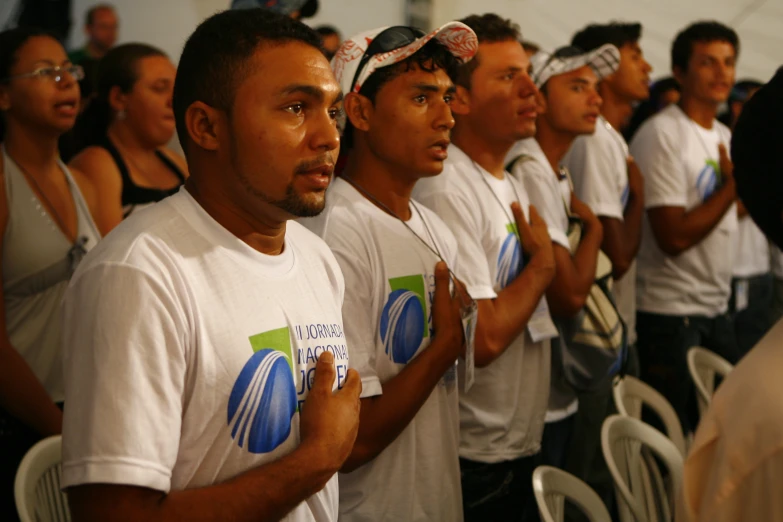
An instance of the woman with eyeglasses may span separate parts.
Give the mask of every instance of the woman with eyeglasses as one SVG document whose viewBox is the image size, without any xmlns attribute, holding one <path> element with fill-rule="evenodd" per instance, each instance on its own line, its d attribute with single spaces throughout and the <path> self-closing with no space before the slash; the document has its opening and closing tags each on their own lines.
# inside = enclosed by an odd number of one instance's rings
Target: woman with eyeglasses
<svg viewBox="0 0 783 522">
<path fill-rule="evenodd" d="M 61 406 L 64 399 L 60 345 L 60 304 L 69 280 L 82 256 L 99 241 L 100 235 L 91 215 L 95 193 L 90 183 L 82 174 L 68 169 L 58 156 L 58 138 L 73 126 L 77 116 L 80 100 L 78 81 L 82 76 L 81 68 L 71 65 L 61 44 L 45 32 L 19 28 L 0 33 L 0 220 L 2 267 L 2 295 L 0 315 L 0 476 L 0 520 L 15 520 L 17 516 L 13 500 L 13 482 L 16 469 L 23 455 L 35 442 L 43 437 L 60 433 L 62 420 Z"/>
<path fill-rule="evenodd" d="M 101 201 L 101 220 L 106 226 L 100 230 L 104 235 L 134 211 L 159 201 L 177 191 L 187 176 L 187 166 L 183 157 L 166 148 L 175 131 L 172 97 L 176 68 L 163 52 L 145 44 L 132 43 L 118 46 L 107 53 L 97 65 L 97 95 L 80 119 L 76 133 L 83 133 L 89 146 L 71 160 L 70 165 L 85 173 L 95 185 Z"/>
</svg>

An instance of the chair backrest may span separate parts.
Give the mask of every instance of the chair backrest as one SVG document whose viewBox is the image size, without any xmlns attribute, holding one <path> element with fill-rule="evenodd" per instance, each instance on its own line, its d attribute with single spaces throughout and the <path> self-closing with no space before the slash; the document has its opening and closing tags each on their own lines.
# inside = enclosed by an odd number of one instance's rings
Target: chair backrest
<svg viewBox="0 0 783 522">
<path fill-rule="evenodd" d="M 587 517 L 590 522 L 610 522 L 611 518 L 607 509 L 600 498 L 588 485 L 578 478 L 562 470 L 549 466 L 538 466 L 533 473 L 533 487 L 536 500 L 543 522 L 564 522 L 565 512 L 565 500 L 568 500 L 578 506 Z"/>
<path fill-rule="evenodd" d="M 710 403 L 713 394 L 715 390 L 715 376 L 718 375 L 724 378 L 733 370 L 733 365 L 720 356 L 709 350 L 701 347 L 693 347 L 688 350 L 687 357 L 687 363 L 689 372 L 696 387 L 699 412 L 702 417 Z"/>
<path fill-rule="evenodd" d="M 614 481 L 618 499 L 618 510 L 622 522 L 651 522 L 658 519 L 667 522 L 673 521 L 673 500 L 679 493 L 682 483 L 683 457 L 676 446 L 663 434 L 640 420 L 626 416 L 612 415 L 604 421 L 601 435 L 602 449 L 606 462 Z M 670 490 L 668 496 L 662 488 L 663 482 L 660 476 L 651 470 L 658 468 L 653 455 L 660 459 L 668 471 Z M 648 494 L 655 491 L 655 498 L 650 499 Z M 650 482 L 660 484 L 652 488 Z"/>
<path fill-rule="evenodd" d="M 15 500 L 17 509 L 21 522 L 70 522 L 70 515 L 66 495 L 60 490 L 61 474 L 61 435 L 47 438 L 39 442 L 28 451 L 21 462 L 15 478 Z"/>
<path fill-rule="evenodd" d="M 615 404 L 619 414 L 641 420 L 642 412 L 642 406 L 647 406 L 660 418 L 663 423 L 668 437 L 678 449 L 683 457 L 686 455 L 687 446 L 682 427 L 676 412 L 667 399 L 653 388 L 640 380 L 627 375 L 623 378 L 619 378 L 615 380 L 613 392 Z"/>
</svg>

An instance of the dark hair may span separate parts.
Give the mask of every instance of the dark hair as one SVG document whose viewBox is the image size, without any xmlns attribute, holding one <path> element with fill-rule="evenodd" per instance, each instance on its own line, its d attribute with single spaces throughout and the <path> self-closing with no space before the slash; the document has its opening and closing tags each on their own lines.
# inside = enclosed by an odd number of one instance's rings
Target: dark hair
<svg viewBox="0 0 783 522">
<path fill-rule="evenodd" d="M 540 46 L 537 44 L 531 41 L 525 40 L 521 40 L 520 42 L 525 52 L 530 52 L 531 54 L 535 54 L 540 51 Z"/>
<path fill-rule="evenodd" d="M 718 114 L 716 119 L 730 128 L 734 127 L 735 121 L 732 104 L 736 102 L 743 103 L 748 101 L 751 91 L 759 89 L 764 84 L 756 80 L 748 79 L 744 79 L 735 83 L 728 97 L 726 108 Z"/>
<path fill-rule="evenodd" d="M 783 249 L 783 157 L 779 152 L 779 145 L 783 137 L 779 123 L 783 115 L 783 68 L 780 68 L 770 82 L 764 86 L 746 103 L 733 131 L 731 150 L 738 195 L 747 208 L 750 215 L 765 235 L 779 247 Z"/>
<path fill-rule="evenodd" d="M 661 104 L 662 98 L 665 93 L 672 90 L 681 91 L 679 83 L 672 77 L 664 77 L 654 82 L 650 88 L 650 95 L 648 99 L 643 101 L 636 107 L 627 127 L 623 130 L 623 135 L 629 143 L 636 132 L 644 122 L 662 109 Z"/>
<path fill-rule="evenodd" d="M 627 44 L 633 44 L 639 41 L 643 26 L 639 23 L 631 23 L 611 22 L 607 24 L 593 24 L 589 25 L 574 35 L 572 39 L 571 44 L 580 48 L 586 51 L 591 51 L 600 47 L 606 44 L 612 44 L 619 49 Z"/>
<path fill-rule="evenodd" d="M 90 7 L 86 13 L 85 20 L 85 25 L 89 26 L 93 25 L 95 16 L 96 13 L 101 10 L 109 10 L 114 12 L 114 8 L 111 4 L 105 3 L 101 3 Z"/>
<path fill-rule="evenodd" d="M 95 98 L 89 101 L 84 113 L 80 116 L 74 130 L 74 150 L 80 150 L 88 146 L 94 145 L 100 142 L 105 138 L 107 130 L 111 122 L 111 108 L 109 102 L 110 91 L 116 86 L 124 93 L 129 93 L 138 80 L 139 76 L 138 64 L 143 58 L 158 56 L 166 56 L 164 52 L 154 47 L 140 43 L 127 43 L 113 48 L 98 62 L 95 80 Z"/>
<path fill-rule="evenodd" d="M 729 96 L 728 101 L 730 103 L 734 101 L 746 101 L 751 91 L 761 88 L 764 84 L 759 81 L 751 79 L 742 79 L 744 80 L 737 81 L 733 87 Z"/>
<path fill-rule="evenodd" d="M 340 36 L 339 30 L 333 26 L 329 25 L 321 25 L 314 29 L 317 33 L 323 37 L 334 35 Z"/>
<path fill-rule="evenodd" d="M 411 70 L 415 67 L 428 72 L 433 72 L 439 69 L 444 70 L 454 82 L 458 73 L 459 61 L 445 46 L 433 38 L 423 46 L 415 53 L 402 61 L 376 70 L 365 81 L 358 92 L 374 103 L 378 93 L 383 86 L 397 77 Z M 353 127 L 347 118 L 341 141 L 342 147 L 346 150 L 352 149 L 353 143 Z"/>
<path fill-rule="evenodd" d="M 686 72 L 693 50 L 693 44 L 697 42 L 711 42 L 718 41 L 730 43 L 735 50 L 735 55 L 739 55 L 739 40 L 736 32 L 731 28 L 716 21 L 701 21 L 690 25 L 685 29 L 678 33 L 672 45 L 671 52 L 671 61 L 672 69 L 678 68 Z"/>
<path fill-rule="evenodd" d="M 319 0 L 306 0 L 306 1 L 300 10 L 300 19 L 310 18 L 315 16 L 319 9 Z"/>
<path fill-rule="evenodd" d="M 52 34 L 42 29 L 27 27 L 19 27 L 0 32 L 0 83 L 7 83 L 12 69 L 18 58 L 18 52 L 29 39 L 36 37 L 50 37 L 56 39 Z M 0 142 L 5 138 L 5 119 L 4 115 L 0 114 Z"/>
<path fill-rule="evenodd" d="M 509 19 L 505 19 L 494 13 L 487 13 L 482 15 L 471 15 L 458 21 L 460 21 L 472 29 L 478 38 L 479 43 L 495 43 L 513 40 L 521 43 L 521 36 L 519 26 Z M 473 59 L 459 67 L 458 75 L 456 83 L 466 88 L 470 88 L 470 81 L 473 73 L 479 64 L 479 53 Z"/>
<path fill-rule="evenodd" d="M 286 16 L 263 9 L 252 9 L 223 11 L 212 16 L 200 24 L 186 42 L 178 65 L 173 97 L 173 107 L 178 135 L 183 150 L 187 153 L 188 133 L 185 124 L 185 113 L 190 105 L 199 100 L 230 115 L 237 87 L 247 72 L 247 63 L 261 44 L 279 44 L 296 41 L 309 45 L 323 52 L 320 35 L 309 27 Z"/>
</svg>

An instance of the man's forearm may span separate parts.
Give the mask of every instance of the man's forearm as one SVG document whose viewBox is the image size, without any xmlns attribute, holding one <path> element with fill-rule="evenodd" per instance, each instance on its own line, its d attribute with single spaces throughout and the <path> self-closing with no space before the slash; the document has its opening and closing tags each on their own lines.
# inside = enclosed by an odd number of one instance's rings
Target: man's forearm
<svg viewBox="0 0 783 522">
<path fill-rule="evenodd" d="M 623 222 L 624 236 L 625 241 L 623 243 L 626 266 L 630 266 L 637 255 L 640 247 L 641 239 L 641 228 L 644 209 L 644 203 L 641 197 L 631 196 L 624 214 Z M 619 274 L 616 278 L 620 277 L 625 274 Z"/>
<path fill-rule="evenodd" d="M 235 478 L 213 486 L 172 492 L 166 494 L 143 488 L 103 484 L 97 485 L 78 486 L 68 490 L 73 522 L 96 522 L 108 520 L 115 522 L 135 522 L 139 520 L 150 522 L 169 522 L 177 520 L 186 520 L 190 522 L 262 522 L 280 520 L 303 501 L 320 491 L 337 471 L 325 448 L 312 444 L 301 446 L 285 457 L 246 472 Z"/>
<path fill-rule="evenodd" d="M 456 352 L 452 347 L 444 346 L 435 334 L 431 344 L 405 366 L 399 374 L 383 384 L 383 394 L 362 400 L 359 431 L 352 453 L 346 461 L 341 471 L 349 472 L 372 460 L 394 441 L 409 424 L 426 401 L 443 376 L 456 361 Z"/>
<path fill-rule="evenodd" d="M 700 205 L 688 211 L 679 210 L 673 216 L 663 220 L 658 220 L 652 214 L 663 209 L 652 208 L 647 211 L 651 214 L 651 221 L 659 246 L 669 255 L 677 255 L 694 246 L 706 238 L 719 224 L 736 199 L 736 188 L 732 179 L 706 201 Z"/>
</svg>

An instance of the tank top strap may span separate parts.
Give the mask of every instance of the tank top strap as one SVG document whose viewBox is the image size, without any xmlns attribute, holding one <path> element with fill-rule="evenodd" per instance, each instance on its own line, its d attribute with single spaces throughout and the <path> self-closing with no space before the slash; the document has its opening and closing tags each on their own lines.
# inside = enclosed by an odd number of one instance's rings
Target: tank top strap
<svg viewBox="0 0 783 522">
<path fill-rule="evenodd" d="M 158 157 L 177 177 L 181 183 L 185 183 L 185 176 L 175 163 L 164 153 L 159 150 L 154 151 Z"/>
</svg>

